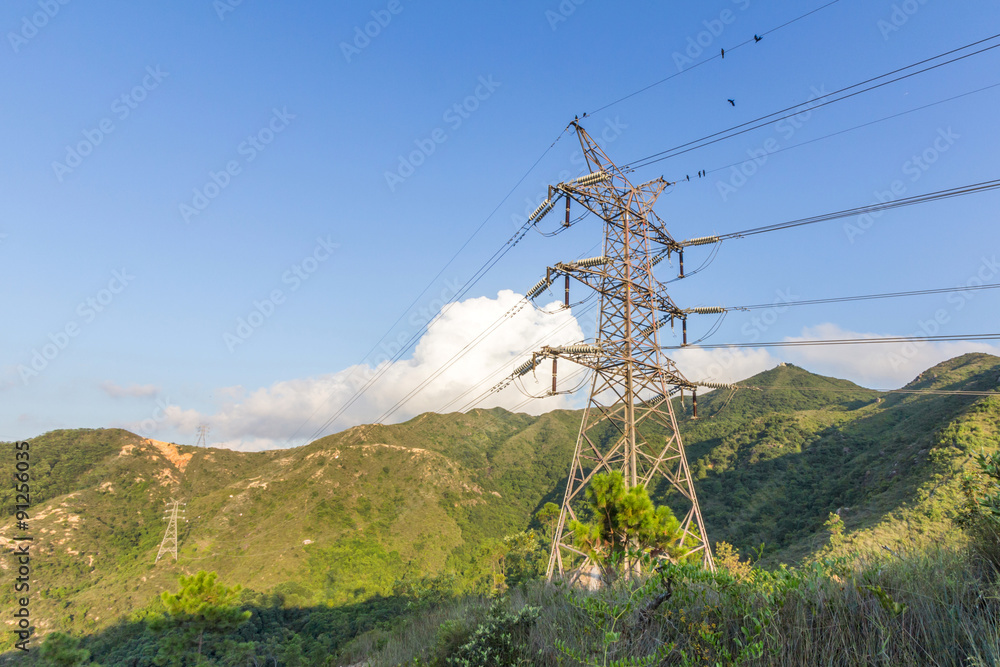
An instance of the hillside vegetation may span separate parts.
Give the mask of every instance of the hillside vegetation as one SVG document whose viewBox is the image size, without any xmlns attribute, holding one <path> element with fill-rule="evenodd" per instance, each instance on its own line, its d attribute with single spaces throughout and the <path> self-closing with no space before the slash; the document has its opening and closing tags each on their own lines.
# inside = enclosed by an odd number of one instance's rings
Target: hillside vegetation
<svg viewBox="0 0 1000 667">
<path fill-rule="evenodd" d="M 136 620 L 157 607 L 160 592 L 175 589 L 178 575 L 215 570 L 221 581 L 245 587 L 243 600 L 304 618 L 324 610 L 369 619 L 331 637 L 328 649 L 430 597 L 497 590 L 504 555 L 495 551 L 500 538 L 530 529 L 545 532 L 533 514 L 561 496 L 581 413 L 561 410 L 536 417 L 496 409 L 459 414 L 424 414 L 402 424 L 359 426 L 295 449 L 250 453 L 160 443 L 118 429 L 57 431 L 32 439 L 32 506 L 30 522 L 36 565 L 31 609 L 37 632 L 97 633 L 125 616 Z M 923 544 L 957 544 L 963 539 L 953 524 L 960 501 L 960 479 L 978 449 L 995 450 L 1000 434 L 1000 398 L 925 394 L 883 394 L 787 364 L 745 380 L 736 394 L 720 390 L 698 398 L 700 419 L 691 419 L 689 402 L 674 401 L 711 542 L 728 542 L 744 553 L 758 552 L 764 565 L 816 562 L 860 549 L 902 551 Z M 905 387 L 911 390 L 1000 390 L 1000 358 L 971 353 L 933 367 Z M 177 563 L 170 556 L 153 565 L 165 526 L 164 509 L 172 497 L 186 503 Z M 12 535 L 13 493 L 9 486 L 0 490 L 4 536 Z M 655 502 L 671 504 L 676 499 L 663 487 L 652 489 Z M 13 590 L 4 586 L 0 601 L 7 608 L 13 601 Z M 4 456 L 13 461 L 11 442 L 1 444 Z"/>
</svg>

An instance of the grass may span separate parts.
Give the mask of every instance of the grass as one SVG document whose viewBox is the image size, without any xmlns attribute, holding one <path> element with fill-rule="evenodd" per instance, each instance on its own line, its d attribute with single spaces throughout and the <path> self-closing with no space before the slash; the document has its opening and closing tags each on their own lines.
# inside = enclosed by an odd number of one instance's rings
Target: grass
<svg viewBox="0 0 1000 667">
<path fill-rule="evenodd" d="M 678 665 L 993 665 L 1000 661 L 1000 588 L 994 566 L 967 551 L 942 548 L 901 553 L 873 552 L 823 561 L 799 568 L 756 569 L 729 559 L 729 567 L 714 575 L 689 567 L 671 567 L 660 576 L 598 592 L 585 592 L 537 581 L 510 592 L 501 603 L 509 613 L 528 607 L 540 608 L 540 619 L 531 628 L 518 659 L 509 664 L 558 665 L 642 664 L 643 658 L 653 658 L 649 664 Z M 341 657 L 352 663 L 368 659 L 372 665 L 447 664 L 447 635 L 470 633 L 483 624 L 495 602 L 485 598 L 464 598 L 411 618 L 394 630 L 365 634 L 349 645 Z M 647 609 L 656 595 L 669 591 L 669 598 L 654 610 Z"/>
</svg>

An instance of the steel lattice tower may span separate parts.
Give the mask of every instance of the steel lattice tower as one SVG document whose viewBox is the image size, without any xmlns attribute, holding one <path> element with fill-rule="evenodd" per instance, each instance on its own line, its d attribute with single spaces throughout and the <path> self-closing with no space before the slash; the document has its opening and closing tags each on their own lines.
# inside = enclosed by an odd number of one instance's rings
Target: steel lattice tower
<svg viewBox="0 0 1000 667">
<path fill-rule="evenodd" d="M 682 253 L 685 245 L 699 245 L 699 239 L 681 245 L 672 239 L 651 207 L 669 183 L 661 178 L 636 187 L 577 122 L 573 121 L 591 174 L 550 188 L 550 196 L 531 216 L 537 221 L 550 210 L 559 196 L 566 198 L 566 223 L 568 227 L 570 202 L 575 201 L 604 221 L 604 255 L 550 267 L 545 278 L 528 292 L 529 298 L 539 295 L 560 274 L 575 279 L 598 292 L 601 299 L 595 344 L 544 348 L 515 370 L 514 377 L 534 370 L 545 357 L 553 359 L 553 394 L 555 390 L 555 364 L 560 357 L 593 370 L 589 400 L 582 419 L 546 572 L 548 577 L 566 572 L 565 556 L 570 552 L 583 555 L 574 545 L 568 522 L 576 517 L 583 490 L 595 474 L 621 470 L 629 487 L 642 484 L 649 488 L 663 477 L 690 505 L 681 519 L 684 543 L 700 554 L 705 567 L 715 570 L 712 555 L 670 396 L 698 386 L 682 376 L 675 365 L 660 349 L 657 330 L 676 319 L 686 322 L 686 314 L 710 309 L 679 310 L 653 275 L 653 266 L 673 252 Z"/>
<path fill-rule="evenodd" d="M 173 555 L 175 563 L 177 559 L 178 535 L 177 531 L 178 515 L 185 511 L 179 509 L 181 502 L 176 501 L 172 501 L 168 509 L 168 515 L 163 518 L 169 521 L 167 529 L 163 539 L 161 542 L 157 556 L 154 562 L 158 562 L 163 555 L 169 553 Z"/>
</svg>

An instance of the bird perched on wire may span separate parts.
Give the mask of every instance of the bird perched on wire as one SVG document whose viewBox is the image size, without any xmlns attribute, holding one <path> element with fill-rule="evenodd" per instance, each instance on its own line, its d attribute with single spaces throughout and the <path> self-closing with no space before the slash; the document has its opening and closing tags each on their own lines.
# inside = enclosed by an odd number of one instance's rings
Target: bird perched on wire
<svg viewBox="0 0 1000 667">
<path fill-rule="evenodd" d="M 721 58 L 724 59 L 725 55 L 725 50 L 723 47 L 721 50 Z"/>
<path fill-rule="evenodd" d="M 735 101 L 732 99 L 728 99 L 728 101 L 731 105 L 731 106 L 735 107 Z"/>
</svg>

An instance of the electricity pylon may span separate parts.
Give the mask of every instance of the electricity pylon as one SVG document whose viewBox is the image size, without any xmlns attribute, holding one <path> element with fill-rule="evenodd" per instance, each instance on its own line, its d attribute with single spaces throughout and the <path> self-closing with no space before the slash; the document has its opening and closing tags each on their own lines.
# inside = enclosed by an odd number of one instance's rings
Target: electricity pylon
<svg viewBox="0 0 1000 667">
<path fill-rule="evenodd" d="M 685 326 L 688 313 L 720 312 L 712 308 L 679 309 L 653 274 L 654 265 L 674 252 L 682 255 L 684 247 L 715 242 L 714 237 L 678 243 L 669 234 L 651 207 L 669 183 L 662 178 L 635 186 L 577 122 L 573 123 L 591 173 L 549 188 L 549 197 L 531 216 L 535 223 L 551 210 L 559 197 L 566 198 L 566 226 L 570 226 L 570 201 L 575 201 L 604 221 L 604 255 L 550 266 L 544 279 L 527 292 L 530 299 L 542 293 L 559 274 L 570 277 L 597 291 L 601 299 L 595 343 L 544 348 L 515 370 L 513 378 L 534 370 L 546 357 L 553 361 L 553 394 L 557 359 L 564 359 L 593 369 L 589 402 L 584 412 L 552 545 L 546 576 L 550 578 L 567 570 L 566 556 L 573 552 L 587 558 L 574 544 L 568 522 L 576 518 L 583 491 L 595 474 L 621 470 L 629 487 L 643 483 L 647 488 L 664 478 L 686 500 L 681 523 L 683 544 L 699 555 L 704 566 L 714 571 L 714 563 L 670 396 L 688 389 L 694 393 L 698 384 L 687 380 L 659 348 L 658 329 L 679 319 Z"/>
<path fill-rule="evenodd" d="M 158 554 L 154 563 L 159 561 L 164 554 L 171 553 L 176 563 L 177 558 L 178 536 L 177 530 L 178 515 L 186 510 L 179 510 L 181 504 L 179 501 L 173 500 L 168 509 L 168 515 L 163 518 L 169 521 L 167 529 L 159 548 Z"/>
<path fill-rule="evenodd" d="M 210 426 L 206 423 L 200 423 L 197 428 L 197 437 L 196 446 L 207 447 L 207 436 L 210 431 Z"/>
</svg>

